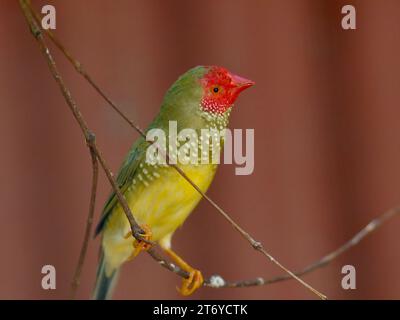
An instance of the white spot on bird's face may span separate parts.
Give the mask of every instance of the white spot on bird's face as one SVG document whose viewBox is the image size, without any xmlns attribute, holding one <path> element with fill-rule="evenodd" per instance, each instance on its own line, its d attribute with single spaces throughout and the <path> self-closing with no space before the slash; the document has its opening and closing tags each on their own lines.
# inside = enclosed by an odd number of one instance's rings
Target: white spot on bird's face
<svg viewBox="0 0 400 320">
<path fill-rule="evenodd" d="M 233 105 L 228 109 L 224 112 L 221 112 L 218 108 L 219 112 L 215 112 L 215 113 L 203 111 L 200 103 L 200 116 L 207 120 L 208 123 L 209 121 L 209 127 L 215 127 L 215 128 L 219 126 L 223 128 L 227 126 L 230 113 L 232 109 Z"/>
</svg>

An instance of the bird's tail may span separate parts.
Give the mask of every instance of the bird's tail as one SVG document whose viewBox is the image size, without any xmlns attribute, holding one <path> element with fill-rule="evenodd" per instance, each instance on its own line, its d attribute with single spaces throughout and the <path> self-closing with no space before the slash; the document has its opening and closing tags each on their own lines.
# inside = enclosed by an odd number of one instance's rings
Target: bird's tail
<svg viewBox="0 0 400 320">
<path fill-rule="evenodd" d="M 104 253 L 101 253 L 98 266 L 96 278 L 96 283 L 95 288 L 93 294 L 93 299 L 98 300 L 105 300 L 110 299 L 119 273 L 119 269 L 113 270 L 109 276 L 106 272 Z"/>
</svg>

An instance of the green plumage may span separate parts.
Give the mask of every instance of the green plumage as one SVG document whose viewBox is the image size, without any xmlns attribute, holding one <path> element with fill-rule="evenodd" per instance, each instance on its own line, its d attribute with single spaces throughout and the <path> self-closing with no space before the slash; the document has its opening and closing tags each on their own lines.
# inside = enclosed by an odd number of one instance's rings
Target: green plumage
<svg viewBox="0 0 400 320">
<path fill-rule="evenodd" d="M 166 165 L 150 164 L 146 161 L 146 152 L 150 144 L 141 136 L 133 145 L 119 171 L 117 178 L 117 183 L 127 202 L 135 218 L 140 225 L 146 225 L 152 230 L 152 240 L 159 243 L 166 251 L 171 247 L 171 238 L 176 229 L 181 225 L 196 206 L 202 197 L 174 168 Z M 207 67 L 199 66 L 190 70 L 183 75 L 170 87 L 165 96 L 159 113 L 146 130 L 160 129 L 169 137 L 170 121 L 176 121 L 178 133 L 185 128 L 193 129 L 200 136 L 202 129 L 215 129 L 220 131 L 226 128 L 232 104 L 240 91 L 236 91 L 239 86 L 233 82 L 230 74 L 225 69 L 218 67 Z M 110 290 L 120 266 L 132 256 L 134 240 L 132 236 L 126 237 L 131 227 L 113 191 L 107 200 L 103 210 L 102 218 L 96 229 L 96 234 L 102 233 L 102 242 L 101 261 L 98 268 L 96 286 L 94 294 L 95 299 L 104 299 L 110 297 Z M 199 162 L 195 164 L 177 164 L 185 173 L 202 191 L 206 192 L 214 177 L 218 164 L 204 164 Z M 220 92 L 214 90 L 216 85 L 220 88 Z M 206 96 L 208 100 L 207 105 L 203 102 Z M 221 146 L 223 142 L 222 138 L 218 142 Z"/>
<path fill-rule="evenodd" d="M 158 128 L 164 130 L 168 137 L 169 129 L 169 121 L 177 121 L 179 131 L 185 128 L 192 128 L 199 131 L 205 128 L 215 127 L 220 120 L 221 116 L 215 117 L 210 117 L 199 109 L 199 105 L 203 94 L 203 90 L 199 84 L 199 79 L 201 79 L 207 70 L 204 67 L 200 66 L 190 70 L 180 77 L 170 88 L 166 93 L 159 113 L 146 130 L 145 133 L 154 128 Z M 117 175 L 117 183 L 123 195 L 131 184 L 136 172 L 138 165 L 144 160 L 147 148 L 149 144 L 142 136 L 135 141 Z M 113 191 L 107 201 L 104 207 L 101 220 L 96 229 L 96 236 L 100 233 L 109 215 L 118 203 L 117 195 Z M 229 112 L 224 118 L 228 118 Z"/>
</svg>

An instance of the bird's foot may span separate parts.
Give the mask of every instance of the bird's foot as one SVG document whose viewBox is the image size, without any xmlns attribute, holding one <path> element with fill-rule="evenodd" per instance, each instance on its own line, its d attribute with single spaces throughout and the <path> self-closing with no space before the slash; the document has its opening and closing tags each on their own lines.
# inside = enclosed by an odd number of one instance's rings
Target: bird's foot
<svg viewBox="0 0 400 320">
<path fill-rule="evenodd" d="M 178 290 L 183 296 L 187 296 L 191 295 L 194 291 L 201 287 L 204 281 L 201 271 L 197 270 L 198 269 L 191 268 L 191 270 L 184 270 L 188 272 L 189 272 L 189 278 L 183 278 L 182 280 L 182 284 L 181 288 L 177 288 Z"/>
<path fill-rule="evenodd" d="M 175 263 L 183 270 L 189 273 L 189 277 L 187 279 L 185 278 L 182 279 L 182 284 L 181 288 L 177 288 L 180 293 L 184 296 L 188 296 L 192 294 L 196 290 L 202 286 L 204 281 L 202 274 L 199 270 L 193 268 L 172 250 L 168 248 L 163 248 L 164 250 Z"/>
<path fill-rule="evenodd" d="M 141 236 L 145 241 L 140 240 L 135 239 L 133 243 L 133 245 L 134 249 L 132 254 L 129 258 L 129 261 L 130 260 L 137 256 L 141 251 L 145 251 L 149 250 L 152 246 L 153 245 L 147 242 L 145 242 L 151 240 L 152 236 L 152 232 L 149 226 L 144 224 L 139 227 L 145 232 L 141 234 Z M 132 237 L 132 231 L 130 231 L 123 237 L 126 239 Z"/>
</svg>

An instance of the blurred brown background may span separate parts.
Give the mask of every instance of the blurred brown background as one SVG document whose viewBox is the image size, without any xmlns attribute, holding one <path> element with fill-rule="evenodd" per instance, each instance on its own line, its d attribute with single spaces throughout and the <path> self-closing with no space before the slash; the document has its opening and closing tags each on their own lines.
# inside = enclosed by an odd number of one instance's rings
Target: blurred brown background
<svg viewBox="0 0 400 320">
<path fill-rule="evenodd" d="M 144 128 L 156 114 L 165 91 L 176 78 L 192 66 L 203 64 L 222 65 L 241 75 L 256 81 L 257 85 L 243 94 L 236 105 L 231 123 L 233 128 L 255 128 L 255 172 L 249 176 L 236 176 L 232 165 L 222 165 L 209 194 L 280 261 L 293 270 L 303 267 L 342 244 L 377 215 L 400 203 L 400 77 L 400 2 L 396 0 L 368 1 L 160 1 L 32 1 L 38 11 L 45 4 L 54 4 L 57 10 L 57 34 L 98 83 L 136 123 Z M 0 298 L 45 299 L 67 298 L 83 235 L 88 206 L 91 174 L 90 159 L 82 136 L 68 109 L 26 24 L 17 3 L 3 0 L 0 4 L 0 198 L 1 202 L 0 247 Z M 400 261 L 399 238 L 400 219 L 396 218 L 328 266 L 304 277 L 308 282 L 332 299 L 400 299 Z M 200 268 L 207 277 L 216 272 L 231 280 L 260 276 L 272 277 L 282 272 L 255 251 L 207 204 L 203 201 L 174 238 L 174 248 L 193 265 Z M 99 145 L 115 172 L 137 135 L 126 123 L 117 116 L 52 46 L 60 70 L 91 127 L 96 133 Z M 180 299 L 175 287 L 181 282 L 179 278 L 161 268 L 143 253 L 139 258 L 124 266 L 114 298 L 144 299 L 153 298 Z M 315 299 L 306 289 L 293 281 L 263 287 L 240 289 L 201 289 L 192 298 L 287 299 Z M 78 298 L 89 298 L 94 281 L 99 240 L 91 241 Z M 341 30 L 341 6 L 351 3 L 357 8 L 357 31 Z M 46 264 L 55 265 L 57 272 L 57 288 L 54 292 L 41 290 L 41 267 Z M 341 288 L 341 267 L 346 264 L 355 265 L 357 272 L 357 289 L 346 291 Z M 110 187 L 102 173 L 96 210 L 96 222 Z"/>
</svg>

